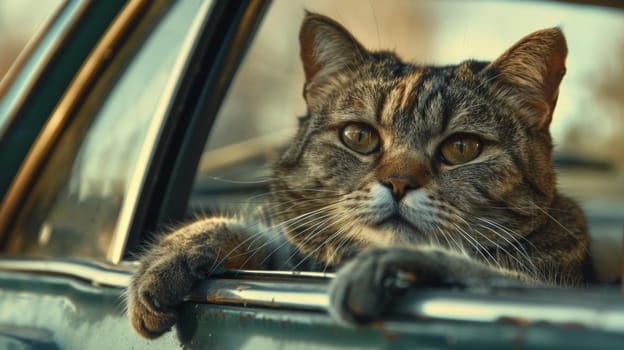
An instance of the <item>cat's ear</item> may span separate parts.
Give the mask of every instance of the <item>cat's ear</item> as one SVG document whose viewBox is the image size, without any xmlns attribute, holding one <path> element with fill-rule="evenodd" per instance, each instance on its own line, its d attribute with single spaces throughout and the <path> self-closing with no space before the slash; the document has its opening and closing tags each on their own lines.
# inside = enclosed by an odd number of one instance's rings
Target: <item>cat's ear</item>
<svg viewBox="0 0 624 350">
<path fill-rule="evenodd" d="M 327 75 L 334 73 L 346 68 L 350 65 L 356 65 L 363 60 L 368 53 L 359 42 L 341 25 L 335 21 L 325 16 L 305 11 L 306 15 L 302 24 L 299 37 L 300 41 L 300 53 L 305 73 L 306 84 L 315 79 L 321 79 Z"/>
<path fill-rule="evenodd" d="M 513 99 L 522 108 L 527 109 L 530 118 L 529 123 L 541 129 L 547 129 L 552 119 L 552 114 L 556 104 L 560 83 L 566 71 L 565 64 L 567 53 L 567 47 L 564 35 L 558 28 L 540 30 L 530 34 L 519 41 L 487 67 L 493 70 L 495 82 L 501 84 L 501 92 Z"/>
</svg>

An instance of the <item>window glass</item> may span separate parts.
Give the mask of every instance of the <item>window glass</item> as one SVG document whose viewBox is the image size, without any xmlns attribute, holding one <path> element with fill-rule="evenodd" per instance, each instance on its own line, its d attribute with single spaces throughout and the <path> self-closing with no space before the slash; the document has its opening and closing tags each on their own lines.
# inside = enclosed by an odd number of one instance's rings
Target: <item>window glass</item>
<svg viewBox="0 0 624 350">
<path fill-rule="evenodd" d="M 609 258 L 611 266 L 617 266 L 624 218 L 624 127 L 624 67 L 621 63 L 624 58 L 624 11 L 620 9 L 553 1 L 531 2 L 487 1 L 394 1 L 382 4 L 376 2 L 316 0 L 304 1 L 275 0 L 266 17 L 249 52 L 238 73 L 209 139 L 198 173 L 190 210 L 208 212 L 249 204 L 249 198 L 262 198 L 253 194 L 268 190 L 265 181 L 271 173 L 267 164 L 276 158 L 281 146 L 292 136 L 298 117 L 306 112 L 302 96 L 303 74 L 299 59 L 298 29 L 306 10 L 322 13 L 339 21 L 370 49 L 393 49 L 406 60 L 438 64 L 451 64 L 470 58 L 489 60 L 494 59 L 515 42 L 532 31 L 555 26 L 561 27 L 567 37 L 569 49 L 566 76 L 562 84 L 557 107 L 551 129 L 556 145 L 556 168 L 560 174 L 558 179 L 563 192 L 578 199 L 587 212 L 599 258 Z"/>
<path fill-rule="evenodd" d="M 27 255 L 44 255 L 101 258 L 106 256 L 119 212 L 158 104 L 169 81 L 181 47 L 192 24 L 192 19 L 201 4 L 201 0 L 176 2 L 169 10 L 148 37 L 131 62 L 113 62 L 110 67 L 126 67 L 113 73 L 118 75 L 111 87 L 96 86 L 83 107 L 64 134 L 45 168 L 20 217 L 9 243 L 9 252 Z"/>
<path fill-rule="evenodd" d="M 65 1 L 59 0 L 48 0 L 44 1 L 36 0 L 24 0 L 20 1 L 0 1 L 0 36 L 2 39 L 0 42 L 0 79 L 5 75 L 9 68 L 20 52 L 39 29 L 43 27 L 48 20 L 62 4 Z"/>
</svg>

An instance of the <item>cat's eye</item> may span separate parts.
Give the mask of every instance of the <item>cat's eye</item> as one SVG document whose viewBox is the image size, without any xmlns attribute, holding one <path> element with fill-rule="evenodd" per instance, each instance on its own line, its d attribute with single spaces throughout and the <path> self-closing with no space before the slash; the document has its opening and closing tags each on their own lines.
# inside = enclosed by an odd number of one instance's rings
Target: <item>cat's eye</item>
<svg viewBox="0 0 624 350">
<path fill-rule="evenodd" d="M 379 149 L 380 139 L 376 130 L 370 126 L 360 123 L 350 123 L 340 130 L 340 138 L 345 145 L 354 151 L 365 155 L 373 153 Z"/>
<path fill-rule="evenodd" d="M 451 136 L 442 143 L 439 152 L 445 163 L 452 165 L 464 164 L 476 158 L 481 153 L 482 147 L 482 141 L 477 136 L 468 134 L 457 134 Z"/>
</svg>

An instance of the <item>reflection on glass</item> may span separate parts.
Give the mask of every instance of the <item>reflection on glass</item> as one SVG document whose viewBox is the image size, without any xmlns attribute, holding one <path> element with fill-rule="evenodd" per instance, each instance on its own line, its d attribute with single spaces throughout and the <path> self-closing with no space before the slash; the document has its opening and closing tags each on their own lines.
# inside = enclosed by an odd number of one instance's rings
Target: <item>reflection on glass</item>
<svg viewBox="0 0 624 350">
<path fill-rule="evenodd" d="M 143 44 L 134 58 L 122 71 L 103 102 L 87 103 L 66 131 L 42 174 L 33 194 L 28 200 L 29 205 L 22 216 L 9 244 L 9 252 L 30 255 L 64 256 L 104 258 L 113 233 L 121 205 L 153 115 L 164 88 L 168 81 L 180 48 L 201 0 L 177 2 L 165 16 Z M 100 107 L 96 110 L 88 110 L 95 105 Z"/>
<path fill-rule="evenodd" d="M 37 31 L 48 21 L 51 15 L 63 4 L 63 0 L 50 0 L 46 1 L 34 0 L 23 0 L 21 1 L 4 1 L 0 2 L 0 35 L 3 39 L 0 42 L 0 80 L 2 79 L 20 52 Z"/>
</svg>

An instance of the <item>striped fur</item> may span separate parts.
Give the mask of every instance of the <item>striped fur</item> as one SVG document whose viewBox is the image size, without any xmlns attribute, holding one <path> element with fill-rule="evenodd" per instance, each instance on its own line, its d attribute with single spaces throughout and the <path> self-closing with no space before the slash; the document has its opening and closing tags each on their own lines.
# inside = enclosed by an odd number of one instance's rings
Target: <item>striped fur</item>
<svg viewBox="0 0 624 350">
<path fill-rule="evenodd" d="M 540 280 L 554 279 L 574 284 L 586 280 L 582 268 L 587 262 L 588 241 L 584 216 L 575 204 L 557 192 L 551 163 L 552 143 L 548 128 L 556 102 L 558 86 L 565 71 L 566 43 L 559 29 L 542 30 L 525 37 L 492 63 L 469 61 L 450 66 L 425 66 L 404 62 L 392 52 L 369 52 L 341 25 L 322 15 L 308 14 L 302 26 L 300 41 L 306 80 L 304 91 L 308 112 L 292 145 L 277 166 L 273 191 L 281 220 L 287 220 L 316 211 L 318 215 L 310 215 L 297 226 L 286 228 L 286 234 L 298 249 L 327 264 L 338 264 L 353 251 L 372 246 L 415 245 L 434 245 L 464 252 L 493 266 L 522 271 Z M 475 134 L 483 140 L 483 150 L 476 159 L 462 165 L 447 165 L 439 157 L 440 144 L 450 136 L 459 133 Z M 381 151 L 364 156 L 345 147 L 338 136 L 342 126 L 353 122 L 369 124 L 380 134 Z M 382 180 L 391 173 L 411 177 L 418 184 L 397 203 Z M 384 220 L 399 214 L 400 220 Z"/>
</svg>

